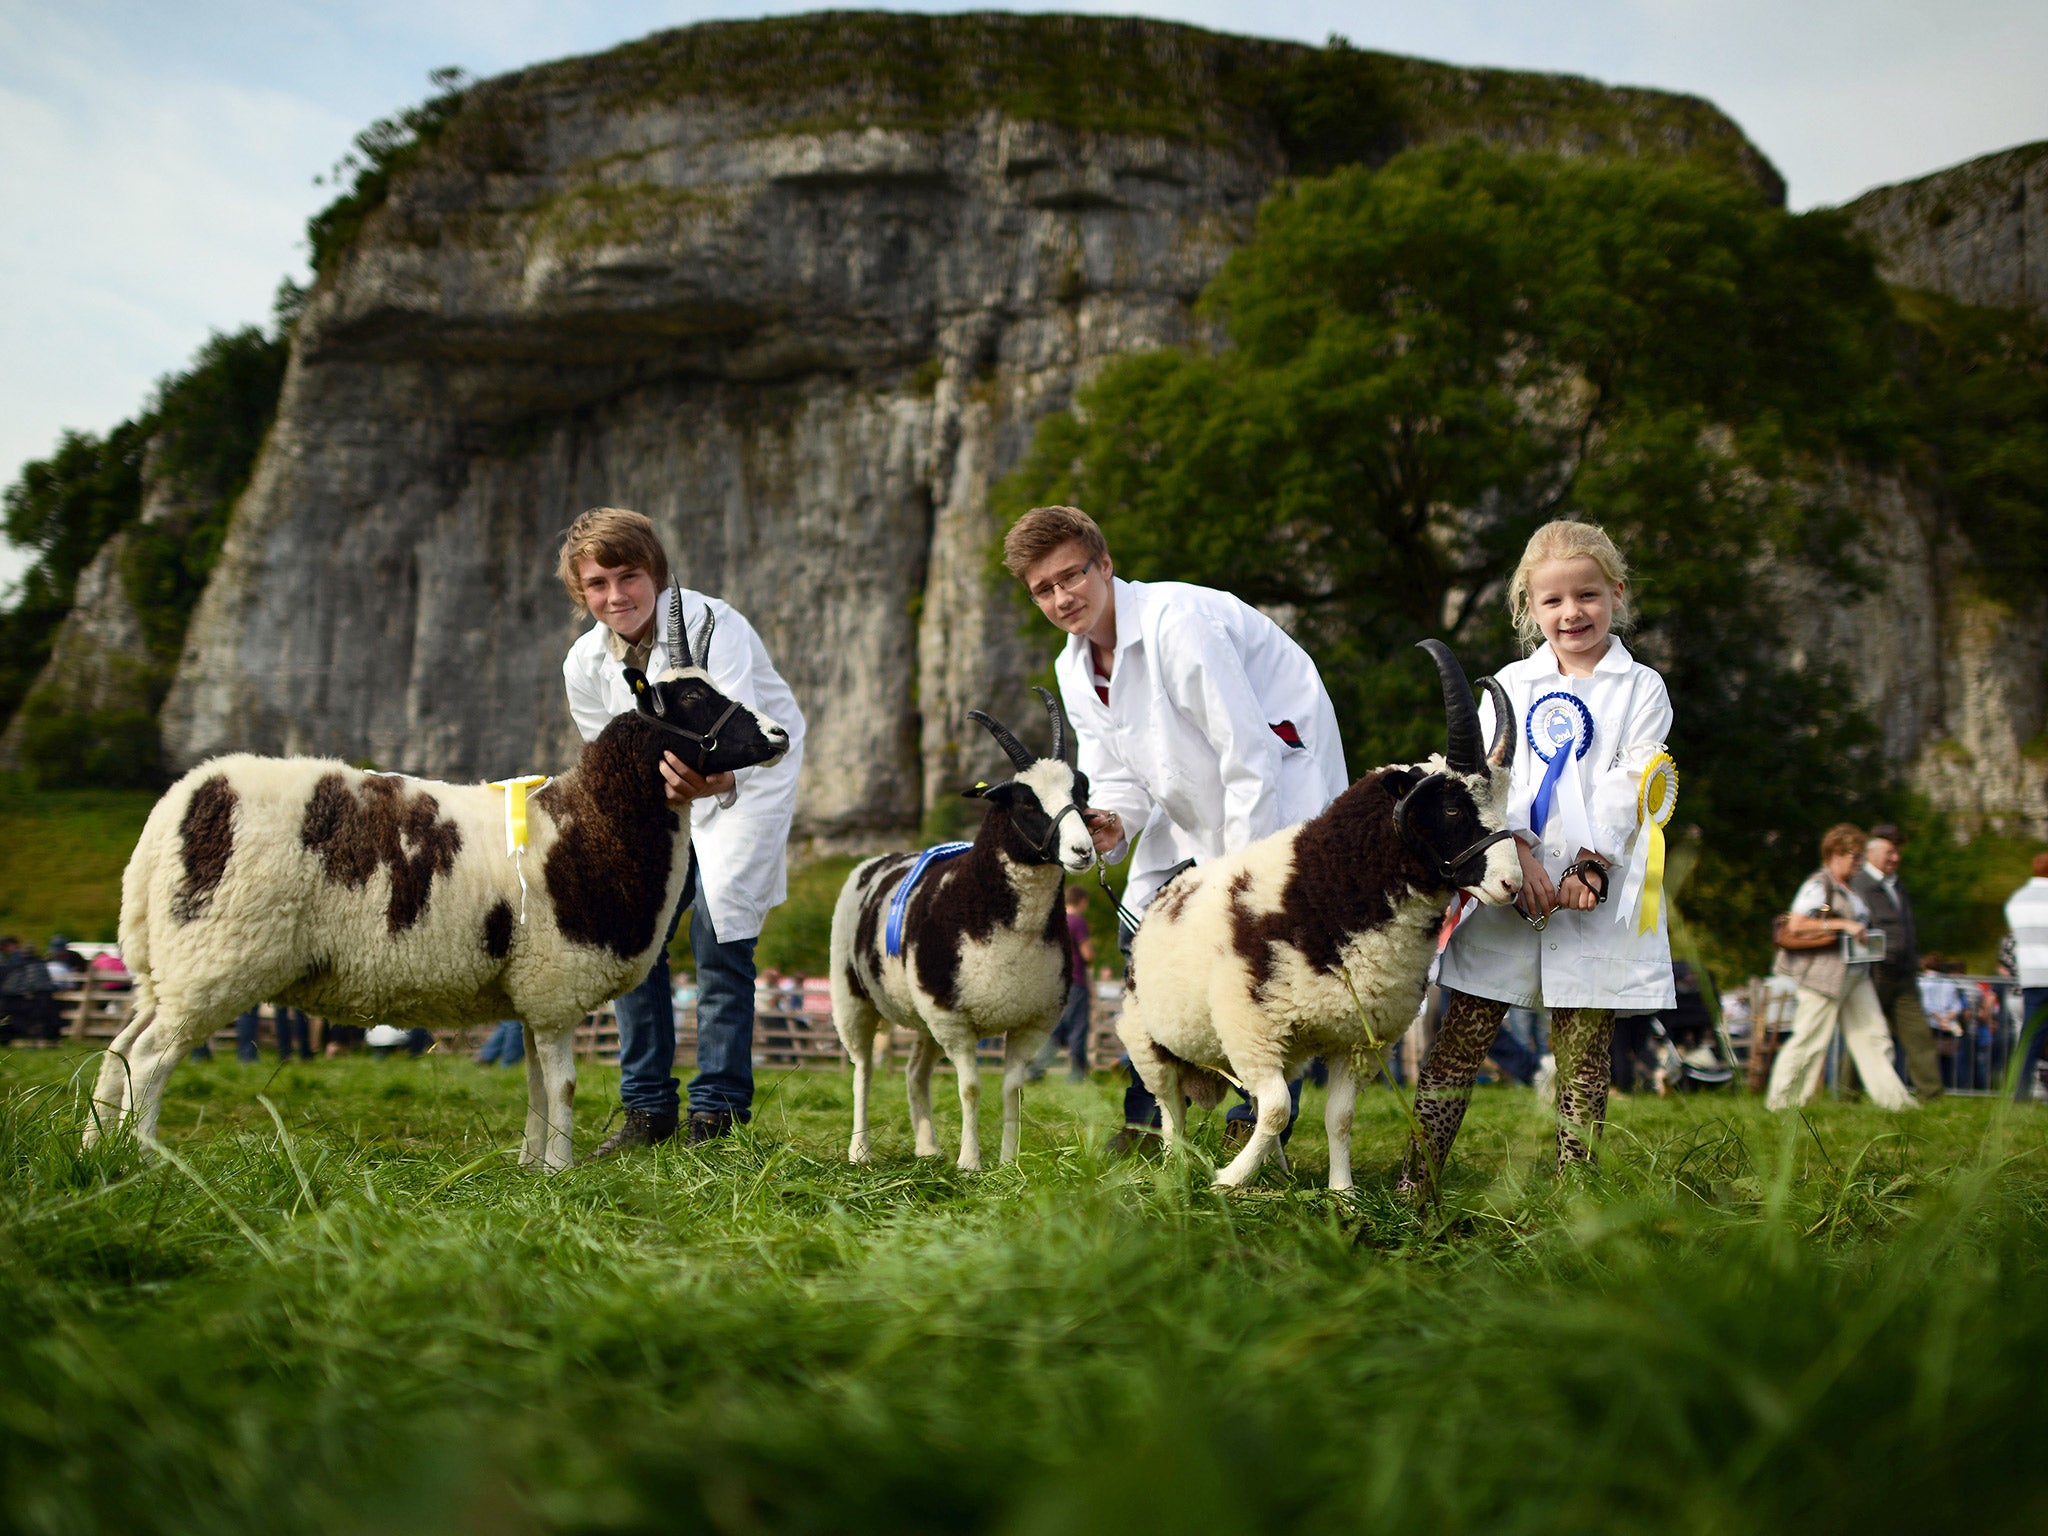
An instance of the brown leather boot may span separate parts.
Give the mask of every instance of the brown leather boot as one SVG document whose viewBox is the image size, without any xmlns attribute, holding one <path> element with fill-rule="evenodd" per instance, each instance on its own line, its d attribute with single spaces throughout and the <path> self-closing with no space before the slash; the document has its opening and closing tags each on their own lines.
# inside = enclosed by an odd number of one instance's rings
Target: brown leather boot
<svg viewBox="0 0 2048 1536">
<path fill-rule="evenodd" d="M 679 1117 L 673 1114 L 661 1115 L 625 1108 L 623 1125 L 591 1152 L 585 1161 L 595 1161 L 625 1150 L 654 1146 L 672 1139 L 677 1133 Z"/>
<path fill-rule="evenodd" d="M 699 1110 L 690 1112 L 687 1127 L 687 1145 L 694 1147 L 729 1135 L 734 1125 L 734 1117 L 729 1111 L 705 1111 Z"/>
</svg>

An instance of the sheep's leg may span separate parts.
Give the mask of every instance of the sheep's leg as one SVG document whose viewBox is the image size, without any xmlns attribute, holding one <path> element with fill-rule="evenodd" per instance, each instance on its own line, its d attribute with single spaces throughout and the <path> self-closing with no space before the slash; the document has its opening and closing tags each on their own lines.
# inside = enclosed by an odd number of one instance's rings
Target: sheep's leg
<svg viewBox="0 0 2048 1536">
<path fill-rule="evenodd" d="M 127 1092 L 129 1118 L 138 1139 L 146 1142 L 155 1139 L 161 1103 L 169 1075 L 187 1052 L 210 1035 L 213 1029 L 233 1017 L 232 1013 L 215 1017 L 172 1016 L 159 1009 L 154 1019 L 134 1040 L 129 1058 L 132 1076 Z"/>
<path fill-rule="evenodd" d="M 1329 1075 L 1325 1114 L 1329 1154 L 1329 1187 L 1334 1191 L 1347 1191 L 1353 1188 L 1351 1157 L 1351 1141 L 1357 1084 L 1354 1060 L 1350 1053 L 1341 1051 L 1327 1058 Z"/>
<path fill-rule="evenodd" d="M 877 1031 L 878 1015 L 875 1008 L 849 993 L 842 998 L 835 995 L 835 1022 L 853 1068 L 853 1124 L 848 1156 L 851 1163 L 867 1163 L 871 1158 L 869 1111 L 870 1093 L 874 1067 L 874 1038 Z"/>
<path fill-rule="evenodd" d="M 980 1072 L 977 1051 L 978 1040 L 970 1033 L 945 1042 L 945 1052 L 955 1067 L 962 1120 L 960 1148 L 956 1166 L 963 1171 L 981 1171 L 978 1135 L 978 1107 L 980 1091 Z"/>
<path fill-rule="evenodd" d="M 134 1043 L 152 1022 L 156 1011 L 153 1005 L 140 1006 L 106 1049 L 94 1090 L 90 1117 L 82 1135 L 82 1146 L 91 1147 L 104 1136 L 109 1137 L 119 1131 L 132 1080 L 131 1055 Z"/>
<path fill-rule="evenodd" d="M 544 1091 L 545 1138 L 542 1166 L 551 1173 L 569 1168 L 574 1162 L 572 1132 L 577 1073 L 574 1051 L 574 1024 L 562 1027 L 534 1029 L 529 1032 L 538 1047 Z"/>
<path fill-rule="evenodd" d="M 1257 1118 L 1253 1134 L 1236 1159 L 1217 1175 L 1215 1182 L 1220 1188 L 1241 1186 L 1256 1172 L 1287 1127 L 1291 1106 L 1288 1081 L 1277 1063 L 1265 1071 L 1246 1075 L 1246 1085 L 1255 1100 Z"/>
<path fill-rule="evenodd" d="M 1185 1143 L 1185 1102 L 1179 1069 L 1174 1059 L 1157 1050 L 1133 999 L 1118 1020 L 1117 1030 L 1140 1080 L 1160 1105 L 1162 1116 L 1162 1145 L 1167 1152 Z"/>
<path fill-rule="evenodd" d="M 915 1036 L 906 1068 L 906 1089 L 913 1129 L 915 1155 L 919 1157 L 938 1156 L 939 1150 L 932 1114 L 930 1095 L 930 1079 L 940 1053 L 937 1042 L 920 1030 Z"/>
<path fill-rule="evenodd" d="M 547 1128 L 547 1093 L 544 1069 L 533 1026 L 523 1023 L 522 1028 L 528 1095 L 528 1103 L 519 1165 L 525 1169 L 542 1165 L 545 1156 Z"/>
<path fill-rule="evenodd" d="M 1002 1092 L 1002 1125 L 1000 1163 L 1009 1163 L 1017 1157 L 1020 1145 L 1022 1090 L 1028 1067 L 1050 1031 L 1040 1031 L 1028 1034 L 1012 1031 L 1006 1036 Z"/>
</svg>

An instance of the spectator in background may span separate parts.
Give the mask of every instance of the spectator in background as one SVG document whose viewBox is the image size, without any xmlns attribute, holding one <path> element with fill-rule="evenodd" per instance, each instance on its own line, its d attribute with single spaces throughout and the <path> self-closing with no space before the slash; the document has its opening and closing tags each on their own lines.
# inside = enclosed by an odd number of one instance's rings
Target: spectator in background
<svg viewBox="0 0 2048 1536">
<path fill-rule="evenodd" d="M 1936 1042 L 1937 1056 L 1945 1087 L 1967 1086 L 1967 1053 L 1961 1051 L 1964 1000 L 1961 990 L 1947 975 L 1948 962 L 1938 953 L 1929 952 L 1921 956 L 1916 988 L 1924 1016 L 1928 1019 L 1931 1033 Z"/>
<path fill-rule="evenodd" d="M 132 984 L 132 977 L 118 951 L 110 948 L 101 951 L 92 957 L 88 965 L 88 974 L 95 985 L 107 991 L 127 990 Z"/>
<path fill-rule="evenodd" d="M 1839 943 L 1840 935 L 1861 936 L 1865 931 L 1870 909 L 1847 883 L 1860 864 L 1866 837 L 1860 828 L 1846 823 L 1830 828 L 1821 841 L 1821 867 L 1795 893 L 1786 927 L 1788 939 L 1827 938 L 1825 948 L 1779 949 L 1774 972 L 1795 980 L 1799 988 L 1793 1033 L 1773 1061 L 1766 1103 L 1774 1112 L 1806 1103 L 1818 1092 L 1828 1051 L 1838 1027 L 1873 1104 L 1898 1111 L 1914 1105 L 1890 1062 L 1890 1038 L 1871 983 L 1869 963 L 1852 963 Z"/>
<path fill-rule="evenodd" d="M 2022 1103 L 2032 1098 L 2037 1068 L 2048 1032 L 2048 850 L 2033 856 L 2030 879 L 2011 896 L 2005 906 L 2006 919 L 2014 944 L 2014 971 L 2022 991 L 2022 1038 L 2015 1052 L 2019 1065 L 2015 1078 L 2014 1099 Z"/>
<path fill-rule="evenodd" d="M 1095 959 L 1095 951 L 1087 924 L 1088 891 L 1080 885 L 1067 885 L 1065 892 L 1065 916 L 1069 933 L 1071 963 L 1066 1004 L 1057 1025 L 1029 1066 L 1028 1077 L 1034 1081 L 1042 1078 L 1054 1053 L 1063 1046 L 1070 1054 L 1070 1080 L 1079 1083 L 1088 1077 L 1088 1043 L 1091 1020 L 1088 969 Z"/>
<path fill-rule="evenodd" d="M 0 1014 L 6 1020 L 6 1038 L 55 1040 L 61 1032 L 61 1014 L 54 997 L 56 983 L 46 962 L 11 936 L 4 941 L 5 962 L 0 967 Z"/>
<path fill-rule="evenodd" d="M 1903 1054 L 1908 1082 L 1922 1103 L 1942 1093 L 1940 1064 L 1929 1022 L 1920 1005 L 1916 924 L 1911 904 L 1898 876 L 1904 837 L 1895 825 L 1884 823 L 1870 829 L 1861 864 L 1847 884 L 1869 906 L 1872 927 L 1884 932 L 1886 957 L 1873 968 L 1872 983 L 1894 1041 Z"/>
<path fill-rule="evenodd" d="M 71 946 L 67 937 L 59 932 L 51 935 L 44 961 L 54 985 L 59 989 L 73 985 L 84 977 L 88 969 L 86 959 Z"/>
<path fill-rule="evenodd" d="M 524 1026 L 519 1019 L 499 1021 L 473 1059 L 479 1065 L 514 1066 L 524 1059 Z"/>
</svg>

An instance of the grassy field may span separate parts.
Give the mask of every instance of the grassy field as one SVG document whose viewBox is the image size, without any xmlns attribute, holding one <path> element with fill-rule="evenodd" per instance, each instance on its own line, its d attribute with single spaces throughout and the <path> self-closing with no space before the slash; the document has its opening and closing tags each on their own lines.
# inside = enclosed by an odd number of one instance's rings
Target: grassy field
<svg viewBox="0 0 2048 1536">
<path fill-rule="evenodd" d="M 149 791 L 80 789 L 32 792 L 21 787 L 17 774 L 0 774 L 0 932 L 13 933 L 41 950 L 52 932 L 62 932 L 72 939 L 113 940 L 117 934 L 120 874 L 157 796 Z"/>
<path fill-rule="evenodd" d="M 31 1532 L 1137 1531 L 2039 1531 L 2048 1520 L 2039 1426 L 2048 1401 L 2048 1111 L 1948 1100 L 1900 1121 L 1851 1104 L 1773 1120 L 1750 1099 L 1618 1102 L 1600 1175 L 1560 1184 L 1547 1167 L 1548 1125 L 1522 1090 L 1481 1090 L 1438 1216 L 1390 1193 L 1404 1112 L 1384 1088 L 1361 1101 L 1357 1196 L 1321 1192 L 1320 1094 L 1308 1093 L 1294 1172 L 1227 1199 L 1209 1192 L 1201 1164 L 1103 1163 L 1093 1150 L 1118 1120 L 1117 1084 L 1043 1084 L 1028 1096 L 1024 1158 L 975 1176 L 911 1160 L 900 1084 L 881 1092 L 877 1164 L 846 1167 L 847 1084 L 830 1073 L 765 1079 L 755 1126 L 729 1142 L 532 1177 L 511 1167 L 524 1084 L 457 1058 L 183 1067 L 166 1100 L 167 1162 L 77 1150 L 82 1053 L 11 1051 L 0 1061 L 0 1526 Z M 616 1075 L 586 1071 L 580 1145 L 595 1139 Z"/>
</svg>

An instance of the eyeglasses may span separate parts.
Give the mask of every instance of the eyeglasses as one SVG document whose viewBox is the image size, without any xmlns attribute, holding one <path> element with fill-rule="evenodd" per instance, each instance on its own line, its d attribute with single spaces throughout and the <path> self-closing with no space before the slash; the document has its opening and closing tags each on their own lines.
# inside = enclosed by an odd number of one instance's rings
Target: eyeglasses
<svg viewBox="0 0 2048 1536">
<path fill-rule="evenodd" d="M 1072 593 L 1078 589 L 1097 562 L 1094 557 L 1078 568 L 1029 588 L 1029 594 L 1039 605 L 1048 602 L 1058 593 Z"/>
</svg>

